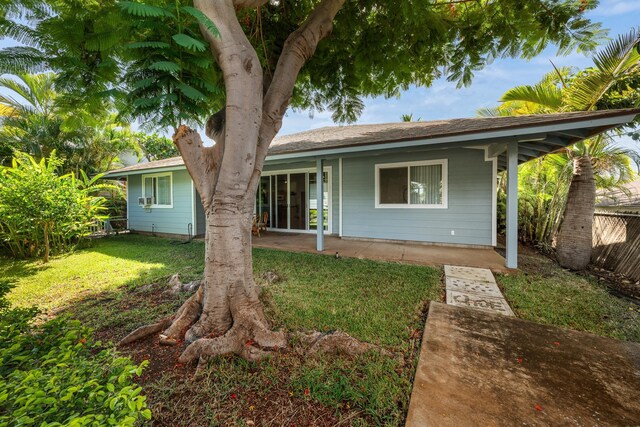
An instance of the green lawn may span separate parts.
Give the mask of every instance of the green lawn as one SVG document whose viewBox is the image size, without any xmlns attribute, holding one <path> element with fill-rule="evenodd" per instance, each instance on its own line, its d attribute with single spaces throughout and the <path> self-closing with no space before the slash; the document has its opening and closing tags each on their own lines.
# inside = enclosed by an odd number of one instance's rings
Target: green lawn
<svg viewBox="0 0 640 427">
<path fill-rule="evenodd" d="M 598 283 L 594 278 L 580 275 L 561 268 L 553 261 L 528 249 L 522 251 L 519 260 L 521 271 L 514 274 L 497 276 L 497 280 L 506 298 L 518 317 L 536 322 L 575 329 L 624 340 L 640 342 L 640 307 L 631 302 L 609 294 L 604 286 Z"/>
<path fill-rule="evenodd" d="M 351 425 L 381 424 L 400 425 L 405 415 L 417 353 L 416 331 L 423 327 L 426 304 L 431 299 L 440 300 L 442 270 L 434 268 L 305 254 L 262 249 L 254 249 L 255 278 L 263 287 L 262 298 L 275 327 L 290 330 L 342 330 L 359 339 L 379 344 L 404 355 L 405 362 L 370 353 L 355 360 L 340 358 L 299 358 L 292 353 L 258 364 L 247 363 L 236 358 L 218 358 L 211 364 L 205 380 L 192 381 L 166 374 L 147 383 L 144 387 L 152 402 L 155 420 L 160 425 L 221 425 L 247 418 L 242 411 L 252 406 L 257 407 L 247 414 L 260 421 L 260 401 L 298 399 L 301 405 L 322 408 L 338 421 L 348 418 Z M 95 241 L 91 247 L 54 259 L 46 265 L 38 261 L 18 261 L 0 260 L 0 276 L 17 285 L 8 296 L 13 303 L 22 306 L 36 305 L 51 313 L 67 312 L 107 336 L 117 339 L 135 328 L 173 312 L 188 295 L 174 296 L 166 292 L 168 277 L 179 272 L 184 281 L 202 277 L 204 243 L 174 244 L 171 240 L 131 235 L 123 235 Z M 261 279 L 265 271 L 275 272 L 282 279 L 271 285 Z M 232 391 L 240 397 L 232 402 L 225 396 Z M 203 405 L 214 408 L 211 412 L 194 410 Z M 185 396 L 189 396 L 189 409 L 185 411 Z M 264 412 L 272 412 L 267 403 Z"/>
<path fill-rule="evenodd" d="M 370 353 L 355 359 L 336 357 L 305 358 L 292 351 L 259 363 L 249 363 L 234 357 L 220 357 L 213 360 L 200 378 L 173 372 L 170 367 L 145 379 L 144 389 L 151 402 L 155 425 L 241 425 L 250 419 L 258 425 L 281 425 L 316 419 L 331 424 L 342 422 L 346 425 L 399 425 L 403 423 L 411 387 L 426 304 L 430 300 L 441 300 L 441 269 L 353 259 L 261 249 L 254 249 L 255 278 L 263 286 L 262 299 L 275 327 L 290 330 L 343 330 L 361 340 L 376 343 L 404 355 L 404 361 Z M 13 303 L 22 306 L 36 305 L 50 313 L 67 313 L 94 328 L 101 337 L 118 339 L 137 327 L 172 313 L 188 295 L 175 296 L 166 292 L 168 277 L 179 272 L 184 281 L 200 278 L 203 270 L 203 243 L 197 241 L 184 245 L 165 239 L 128 235 L 94 241 L 92 247 L 64 256 L 56 257 L 46 266 L 39 261 L 12 261 L 0 258 L 0 276 L 16 285 L 9 297 Z M 497 276 L 498 282 L 514 311 L 520 318 L 640 342 L 640 312 L 636 305 L 608 294 L 596 281 L 564 270 L 548 259 L 530 251 L 523 251 L 520 258 L 521 272 Z M 282 280 L 269 285 L 262 278 L 266 271 L 275 272 Z"/>
</svg>

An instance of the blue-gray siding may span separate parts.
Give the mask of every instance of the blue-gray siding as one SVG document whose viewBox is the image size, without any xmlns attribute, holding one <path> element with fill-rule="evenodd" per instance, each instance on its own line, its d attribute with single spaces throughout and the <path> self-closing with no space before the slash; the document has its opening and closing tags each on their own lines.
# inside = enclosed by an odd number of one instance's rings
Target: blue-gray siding
<svg viewBox="0 0 640 427">
<path fill-rule="evenodd" d="M 485 161 L 483 149 L 455 149 L 424 151 L 355 157 L 344 157 L 343 162 L 343 237 L 351 237 L 483 245 L 492 245 L 492 191 L 493 163 Z M 375 208 L 375 164 L 448 159 L 448 205 L 447 209 Z M 186 170 L 173 171 L 173 208 L 155 208 L 148 210 L 137 205 L 137 200 L 141 195 L 142 175 L 129 175 L 129 227 L 134 230 L 164 233 L 187 234 L 187 225 L 195 218 L 194 231 L 201 236 L 205 231 L 205 216 L 198 194 L 192 190 L 191 180 Z M 332 223 L 331 234 L 338 234 L 340 225 L 340 188 L 338 159 L 325 160 L 325 166 L 330 166 L 332 187 L 331 197 Z M 265 164 L 264 173 L 278 171 L 285 172 L 298 169 L 315 169 L 315 158 L 308 161 L 282 164 Z"/>
<path fill-rule="evenodd" d="M 484 151 L 473 149 L 449 149 L 409 153 L 400 153 L 343 159 L 343 236 L 350 237 L 388 239 L 461 244 L 492 245 L 492 187 L 493 163 L 484 161 Z M 375 164 L 438 159 L 448 159 L 448 209 L 433 209 L 375 208 Z M 451 235 L 452 229 L 456 235 Z"/>
<path fill-rule="evenodd" d="M 193 222 L 192 195 L 191 178 L 186 170 L 172 171 L 173 208 L 145 208 L 138 205 L 138 198 L 142 196 L 142 175 L 129 175 L 128 180 L 129 227 L 133 230 L 149 232 L 180 234 L 186 235 L 188 231 L 188 224 Z"/>
</svg>

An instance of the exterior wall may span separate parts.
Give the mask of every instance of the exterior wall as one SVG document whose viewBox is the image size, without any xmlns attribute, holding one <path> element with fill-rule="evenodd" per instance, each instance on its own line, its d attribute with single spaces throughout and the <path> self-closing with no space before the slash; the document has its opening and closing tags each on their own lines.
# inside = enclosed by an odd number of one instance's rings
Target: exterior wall
<svg viewBox="0 0 640 427">
<path fill-rule="evenodd" d="M 492 245 L 492 192 L 493 162 L 485 161 L 483 149 L 453 149 L 391 154 L 375 156 L 343 158 L 343 237 L 349 237 L 417 241 L 451 244 Z M 448 208 L 375 208 L 375 164 L 448 159 Z M 456 235 L 451 235 L 452 229 Z"/>
<path fill-rule="evenodd" d="M 172 186 L 173 208 L 145 208 L 138 205 L 138 198 L 142 196 L 142 178 L 144 174 L 132 175 L 128 176 L 128 191 L 129 229 L 134 230 L 160 233 L 188 235 L 188 224 L 193 222 L 192 209 L 193 205 L 191 187 L 191 178 L 186 170 L 172 171 Z"/>
<path fill-rule="evenodd" d="M 416 241 L 450 244 L 477 245 L 492 245 L 492 200 L 493 162 L 484 161 L 484 150 L 460 148 L 456 149 L 421 151 L 343 158 L 342 210 L 340 205 L 339 159 L 325 160 L 324 167 L 331 167 L 331 234 L 338 234 L 340 229 L 340 213 L 342 212 L 342 233 L 344 237 Z M 377 164 L 448 159 L 448 206 L 444 209 L 409 208 L 375 208 L 375 165 Z M 138 206 L 137 200 L 142 194 L 142 174 L 128 176 L 129 229 L 140 231 L 187 235 L 187 225 L 195 219 L 194 234 L 203 235 L 206 229 L 205 216 L 199 195 L 192 188 L 191 179 L 186 170 L 173 171 L 173 208 L 156 208 L 148 209 Z M 298 169 L 316 169 L 315 158 L 308 161 L 282 164 L 266 164 L 263 172 L 286 171 Z M 191 212 L 195 206 L 195 215 Z"/>
<path fill-rule="evenodd" d="M 337 159 L 324 160 L 324 167 L 331 167 L 331 198 L 330 202 L 332 219 L 331 217 L 331 228 L 330 233 L 338 235 L 339 231 L 339 167 Z M 290 170 L 301 169 L 313 169 L 315 172 L 316 164 L 315 159 L 309 161 L 305 161 L 283 164 L 268 164 L 268 161 L 263 168 L 263 172 L 272 172 L 276 171 L 285 173 Z"/>
</svg>

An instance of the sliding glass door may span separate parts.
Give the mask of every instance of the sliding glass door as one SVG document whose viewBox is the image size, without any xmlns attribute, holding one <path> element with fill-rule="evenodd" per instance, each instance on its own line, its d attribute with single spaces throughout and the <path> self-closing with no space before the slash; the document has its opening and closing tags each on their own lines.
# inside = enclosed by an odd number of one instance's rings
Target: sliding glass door
<svg viewBox="0 0 640 427">
<path fill-rule="evenodd" d="M 262 221 L 266 219 L 267 227 L 282 230 L 297 230 L 304 231 L 317 229 L 317 210 L 316 173 L 309 171 L 297 172 L 291 173 L 276 173 L 262 176 L 256 197 L 256 213 Z M 325 171 L 323 175 L 324 181 L 324 229 L 328 231 L 330 198 L 329 172 Z"/>
</svg>

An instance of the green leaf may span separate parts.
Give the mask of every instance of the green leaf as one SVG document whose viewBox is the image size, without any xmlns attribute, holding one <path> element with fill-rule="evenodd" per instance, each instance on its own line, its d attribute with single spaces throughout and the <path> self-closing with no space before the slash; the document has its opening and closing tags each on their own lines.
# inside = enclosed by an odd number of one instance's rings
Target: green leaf
<svg viewBox="0 0 640 427">
<path fill-rule="evenodd" d="M 174 62 L 168 61 L 159 61 L 154 63 L 149 66 L 149 69 L 170 72 L 179 72 L 181 68 L 179 65 Z"/>
<path fill-rule="evenodd" d="M 172 35 L 173 40 L 179 45 L 188 49 L 194 51 L 202 52 L 206 50 L 207 45 L 201 41 L 182 33 Z"/>
<path fill-rule="evenodd" d="M 188 61 L 198 67 L 204 69 L 208 69 L 212 67 L 213 61 L 208 58 L 204 57 L 191 57 L 186 59 L 188 60 Z"/>
<path fill-rule="evenodd" d="M 151 78 L 146 78 L 135 82 L 134 84 L 133 82 L 133 88 L 135 89 L 139 89 L 146 88 L 152 85 L 157 79 L 154 77 L 149 77 Z"/>
<path fill-rule="evenodd" d="M 149 420 L 150 420 L 152 415 L 150 409 L 146 409 L 142 411 L 141 410 L 141 414 L 144 419 Z"/>
<path fill-rule="evenodd" d="M 204 13 L 197 9 L 193 7 L 189 6 L 182 6 L 181 10 L 189 14 L 195 18 L 199 24 L 203 26 L 215 37 L 220 37 L 220 33 L 215 25 Z"/>
<path fill-rule="evenodd" d="M 177 87 L 182 93 L 188 97 L 193 100 L 198 101 L 206 100 L 207 98 L 203 93 L 189 85 L 182 83 L 178 83 Z"/>
<path fill-rule="evenodd" d="M 128 49 L 151 48 L 156 48 L 160 49 L 169 48 L 172 46 L 168 43 L 159 41 L 148 41 L 144 42 L 136 42 L 128 44 L 125 47 Z"/>
<path fill-rule="evenodd" d="M 175 17 L 172 13 L 165 9 L 159 7 L 146 4 L 128 1 L 122 1 L 118 4 L 124 11 L 130 14 L 135 16 L 146 17 L 170 17 L 175 19 Z"/>
</svg>

